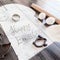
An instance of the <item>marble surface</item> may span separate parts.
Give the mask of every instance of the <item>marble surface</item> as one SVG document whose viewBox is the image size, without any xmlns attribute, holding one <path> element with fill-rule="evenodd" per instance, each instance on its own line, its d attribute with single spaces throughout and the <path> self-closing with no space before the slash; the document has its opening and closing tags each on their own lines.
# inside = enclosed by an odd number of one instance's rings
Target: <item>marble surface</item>
<svg viewBox="0 0 60 60">
<path fill-rule="evenodd" d="M 9 5 L 5 5 L 1 7 L 0 8 L 1 9 L 0 12 L 1 10 L 0 14 L 3 14 L 1 16 L 3 17 L 0 17 L 1 21 L 0 19 L 0 24 L 1 24 L 6 34 L 9 39 L 9 41 L 10 41 L 13 48 L 15 52 L 18 57 L 19 60 L 28 60 L 33 56 L 45 48 L 46 47 L 39 48 L 37 48 L 31 43 L 36 39 L 37 35 L 40 35 L 46 38 L 47 40 L 47 42 L 45 42 L 49 45 L 48 46 L 52 43 L 54 42 L 46 35 L 44 31 L 45 31 L 46 27 L 42 25 L 42 23 L 38 20 L 37 19 L 34 15 L 35 15 L 35 11 L 34 11 L 28 7 L 22 6 L 24 5 L 16 4 L 7 4 Z M 15 14 L 16 13 L 20 15 L 20 20 L 17 22 L 12 21 L 12 14 Z M 25 38 L 23 38 L 24 35 Z M 29 36 L 30 40 L 28 38 Z"/>
</svg>

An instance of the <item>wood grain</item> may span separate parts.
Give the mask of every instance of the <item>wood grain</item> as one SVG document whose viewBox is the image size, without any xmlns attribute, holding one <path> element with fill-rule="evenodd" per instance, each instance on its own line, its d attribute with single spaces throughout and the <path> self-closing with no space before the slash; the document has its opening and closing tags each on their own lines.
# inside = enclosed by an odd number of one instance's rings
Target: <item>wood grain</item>
<svg viewBox="0 0 60 60">
<path fill-rule="evenodd" d="M 38 5 L 33 3 L 31 5 L 32 8 L 36 10 L 36 11 L 41 13 L 42 12 L 47 13 L 45 14 L 49 17 L 54 17 L 56 21 L 56 23 L 60 24 L 60 18 L 59 18 L 55 16 L 49 12 L 48 12 Z"/>
<path fill-rule="evenodd" d="M 22 4 L 28 6 L 29 6 L 33 3 L 35 3 L 39 0 L 0 0 L 0 6 L 7 4 L 14 3 Z"/>
<path fill-rule="evenodd" d="M 4 57 L 6 58 L 0 59 L 1 60 L 18 60 L 18 58 L 14 51 L 12 47 L 11 47 L 8 54 Z"/>
<path fill-rule="evenodd" d="M 56 42 L 53 43 L 49 46 L 40 52 L 30 59 L 31 60 L 60 60 L 60 43 Z"/>
<path fill-rule="evenodd" d="M 0 53 L 2 55 L 3 54 L 4 55 L 4 53 L 5 53 L 5 55 L 4 58 L 0 58 L 0 60 L 18 60 L 18 58 L 15 52 L 14 52 L 14 49 L 12 48 L 12 46 L 9 46 L 9 48 L 8 48 L 8 45 L 7 48 L 6 47 L 2 47 L 1 45 L 3 45 L 3 44 L 9 44 L 10 43 L 9 40 L 6 35 L 5 32 L 3 31 L 2 26 L 0 26 L 0 36 L 2 34 L 2 37 L 0 37 Z M 1 40 L 1 38 L 4 38 Z M 6 51 L 3 51 L 6 50 Z M 3 49 L 1 50 L 1 49 Z M 8 50 L 9 49 L 9 50 Z M 4 52 L 4 53 L 3 52 Z M 6 52 L 6 53 L 5 52 Z"/>
</svg>

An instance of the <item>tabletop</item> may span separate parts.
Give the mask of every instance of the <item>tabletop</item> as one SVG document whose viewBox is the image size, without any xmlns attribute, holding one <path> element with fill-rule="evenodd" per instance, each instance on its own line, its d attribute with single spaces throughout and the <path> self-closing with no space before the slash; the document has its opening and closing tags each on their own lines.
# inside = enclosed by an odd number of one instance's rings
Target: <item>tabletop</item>
<svg viewBox="0 0 60 60">
<path fill-rule="evenodd" d="M 42 24 L 35 16 L 35 11 L 34 11 L 28 7 L 24 6 L 25 5 L 15 4 L 7 4 L 9 5 L 5 5 L 1 7 L 0 8 L 0 23 L 2 26 L 6 34 L 9 39 L 9 41 L 10 41 L 13 48 L 15 52 L 18 57 L 19 60 L 28 60 L 33 56 L 45 48 L 45 47 L 40 48 L 36 48 L 32 43 L 34 42 L 32 41 L 36 41 L 35 40 L 38 34 L 39 35 L 40 35 L 47 39 L 47 42 L 45 42 L 49 45 L 48 46 L 55 41 L 53 40 L 51 40 L 45 32 L 45 31 L 47 27 L 46 27 L 43 25 Z M 16 13 L 20 15 L 20 20 L 17 22 L 12 21 L 12 15 L 15 14 L 16 14 Z M 27 37 L 26 38 L 26 40 L 22 40 L 24 39 L 23 36 Z M 28 38 L 29 36 L 29 40 Z M 27 34 L 28 33 L 30 34 Z"/>
</svg>

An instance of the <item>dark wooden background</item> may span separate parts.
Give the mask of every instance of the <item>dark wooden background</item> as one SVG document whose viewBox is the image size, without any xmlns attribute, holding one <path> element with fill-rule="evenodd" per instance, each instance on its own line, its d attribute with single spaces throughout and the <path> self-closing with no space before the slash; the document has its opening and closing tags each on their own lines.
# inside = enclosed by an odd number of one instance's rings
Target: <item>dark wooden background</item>
<svg viewBox="0 0 60 60">
<path fill-rule="evenodd" d="M 0 0 L 0 6 L 11 3 L 16 3 L 23 4 L 27 6 L 30 6 L 31 3 L 36 3 L 38 1 L 36 0 Z"/>
<path fill-rule="evenodd" d="M 10 3 L 19 3 L 19 4 L 22 4 L 27 6 L 30 6 L 32 3 L 35 3 L 41 6 L 42 8 L 47 9 L 47 11 L 49 11 L 50 13 L 52 13 L 58 17 L 59 16 L 60 19 L 60 15 L 59 14 L 60 13 L 60 1 L 59 0 L 0 0 L 0 6 L 5 5 L 5 4 L 10 4 Z M 59 50 L 59 52 L 58 52 L 58 50 L 55 51 L 58 53 L 60 52 L 60 50 Z M 60 60 L 60 54 L 59 54 L 59 59 L 58 60 Z M 4 60 L 9 60 L 10 58 Z M 53 56 L 56 56 L 53 54 Z M 18 60 L 17 58 L 16 60 Z M 53 60 L 55 60 L 54 58 Z M 59 47 L 60 47 L 60 44 Z M 13 60 L 13 59 L 10 59 Z M 42 59 L 45 60 L 45 59 Z M 54 1 L 54 2 L 53 1 Z M 58 1 L 58 2 L 57 2 Z M 52 2 L 52 3 L 51 3 Z M 48 4 L 49 3 L 49 4 Z M 59 48 L 60 49 L 60 48 Z M 13 49 L 12 49 L 13 50 Z M 12 51 L 11 51 L 12 52 Z M 11 55 L 11 54 L 10 54 Z M 0 59 L 1 60 L 1 59 Z M 15 59 L 14 59 L 15 60 Z M 50 59 L 51 60 L 51 59 Z M 57 59 L 56 60 L 57 60 Z"/>
</svg>

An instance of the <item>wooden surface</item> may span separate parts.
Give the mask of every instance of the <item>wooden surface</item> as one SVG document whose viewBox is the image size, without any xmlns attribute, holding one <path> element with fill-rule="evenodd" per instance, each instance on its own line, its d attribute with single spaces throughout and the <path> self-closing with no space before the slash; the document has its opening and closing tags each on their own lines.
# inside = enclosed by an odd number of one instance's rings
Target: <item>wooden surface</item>
<svg viewBox="0 0 60 60">
<path fill-rule="evenodd" d="M 33 3 L 37 2 L 37 0 L 0 0 L 0 6 L 3 5 L 11 3 L 17 3 L 22 4 L 28 6 L 32 5 L 30 4 Z"/>
<path fill-rule="evenodd" d="M 60 60 L 60 43 L 56 42 L 53 43 L 49 46 L 40 52 L 30 59 L 31 60 Z"/>
<path fill-rule="evenodd" d="M 0 60 L 19 60 L 13 48 L 11 47 L 9 51 L 5 56 L 6 57 L 1 59 L 0 57 Z"/>
<path fill-rule="evenodd" d="M 55 16 L 53 16 L 55 15 L 49 12 L 43 8 L 36 4 L 32 3 L 31 5 L 31 9 L 32 8 L 38 12 L 40 13 L 43 12 L 45 13 L 47 17 L 54 17 L 56 21 L 56 23 L 60 24 L 60 18 L 59 18 Z"/>
<path fill-rule="evenodd" d="M 0 34 L 3 34 L 2 37 L 0 37 L 1 38 L 3 37 L 3 40 L 2 41 L 0 41 L 0 54 L 3 55 L 5 54 L 4 58 L 0 58 L 0 60 L 18 60 L 18 58 L 13 48 L 12 48 L 12 46 L 11 46 L 8 48 L 8 45 L 7 48 L 6 47 L 3 48 L 3 47 L 1 48 L 1 45 L 3 45 L 3 44 L 9 44 L 10 42 L 5 33 L 5 32 L 3 31 L 2 26 L 0 26 Z M 2 51 L 1 51 L 2 48 Z M 5 51 L 5 52 L 4 51 Z M 7 51 L 8 51 L 8 52 Z M 6 52 L 7 52 L 7 53 Z"/>
<path fill-rule="evenodd" d="M 39 0 L 39 4 L 38 2 L 37 4 L 46 11 L 49 12 L 60 19 L 60 13 L 59 15 L 60 7 L 60 0 Z"/>
</svg>

